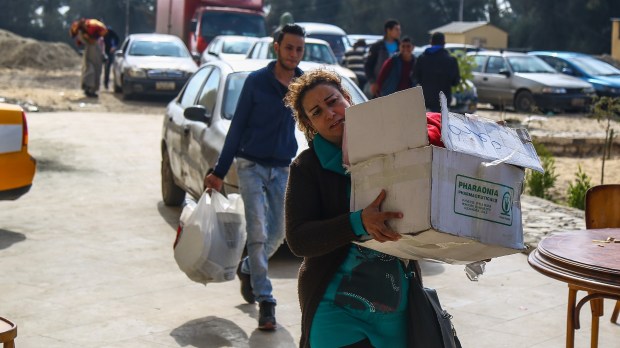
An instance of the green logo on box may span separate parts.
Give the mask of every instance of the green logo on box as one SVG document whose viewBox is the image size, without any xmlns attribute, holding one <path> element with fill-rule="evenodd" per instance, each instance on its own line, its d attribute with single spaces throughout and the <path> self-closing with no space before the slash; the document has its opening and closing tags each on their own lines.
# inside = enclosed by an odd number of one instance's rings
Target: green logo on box
<svg viewBox="0 0 620 348">
<path fill-rule="evenodd" d="M 454 204 L 454 213 L 473 218 L 509 226 L 512 226 L 512 199 L 514 195 L 514 190 L 513 188 L 503 184 L 457 174 L 455 183 Z"/>
</svg>

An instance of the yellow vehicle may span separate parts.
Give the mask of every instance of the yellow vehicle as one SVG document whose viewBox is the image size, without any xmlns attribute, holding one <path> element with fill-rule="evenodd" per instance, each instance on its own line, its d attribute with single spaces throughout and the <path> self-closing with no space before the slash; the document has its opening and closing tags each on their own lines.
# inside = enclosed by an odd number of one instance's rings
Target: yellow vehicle
<svg viewBox="0 0 620 348">
<path fill-rule="evenodd" d="M 25 113 L 20 106 L 4 103 L 0 103 L 0 200 L 15 200 L 30 190 L 36 169 L 36 161 L 28 152 L 28 133 L 26 117 Z"/>
</svg>

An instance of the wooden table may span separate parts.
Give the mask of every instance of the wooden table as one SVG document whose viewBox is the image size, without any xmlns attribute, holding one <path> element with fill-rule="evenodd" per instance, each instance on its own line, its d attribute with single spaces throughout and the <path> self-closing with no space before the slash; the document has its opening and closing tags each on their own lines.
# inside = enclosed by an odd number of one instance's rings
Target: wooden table
<svg viewBox="0 0 620 348">
<path fill-rule="evenodd" d="M 541 241 L 538 246 L 528 257 L 529 264 L 536 270 L 545 275 L 568 284 L 569 289 L 567 317 L 567 325 L 566 348 L 574 348 L 574 330 L 579 328 L 579 314 L 582 306 L 590 300 L 593 314 L 591 347 L 596 347 L 598 343 L 598 318 L 602 313 L 602 303 L 604 298 L 620 300 L 620 243 L 608 243 L 600 242 L 612 237 L 620 242 L 620 228 L 613 229 L 594 229 L 563 232 L 549 236 Z M 577 303 L 576 294 L 579 289 L 589 293 Z"/>
</svg>

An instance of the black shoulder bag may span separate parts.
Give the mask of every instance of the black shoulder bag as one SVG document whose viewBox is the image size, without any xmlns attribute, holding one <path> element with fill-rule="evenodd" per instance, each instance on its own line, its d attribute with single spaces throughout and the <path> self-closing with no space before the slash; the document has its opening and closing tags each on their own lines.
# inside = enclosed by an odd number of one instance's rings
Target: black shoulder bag
<svg viewBox="0 0 620 348">
<path fill-rule="evenodd" d="M 423 287 L 420 276 L 418 277 L 413 267 L 408 267 L 415 278 L 410 280 L 409 303 L 409 316 L 411 332 L 409 336 L 409 348 L 462 348 L 451 320 L 452 316 L 441 307 L 437 293 L 435 289 Z"/>
</svg>

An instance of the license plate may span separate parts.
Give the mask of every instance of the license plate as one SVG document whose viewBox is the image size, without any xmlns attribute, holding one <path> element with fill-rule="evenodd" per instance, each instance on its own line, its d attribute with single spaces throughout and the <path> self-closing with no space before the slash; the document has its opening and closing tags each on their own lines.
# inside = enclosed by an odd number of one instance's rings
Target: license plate
<svg viewBox="0 0 620 348">
<path fill-rule="evenodd" d="M 574 106 L 584 106 L 585 104 L 585 100 L 581 98 L 573 98 L 571 101 L 571 105 Z"/>
<path fill-rule="evenodd" d="M 155 85 L 156 90 L 174 90 L 175 88 L 175 82 L 156 82 Z"/>
</svg>

